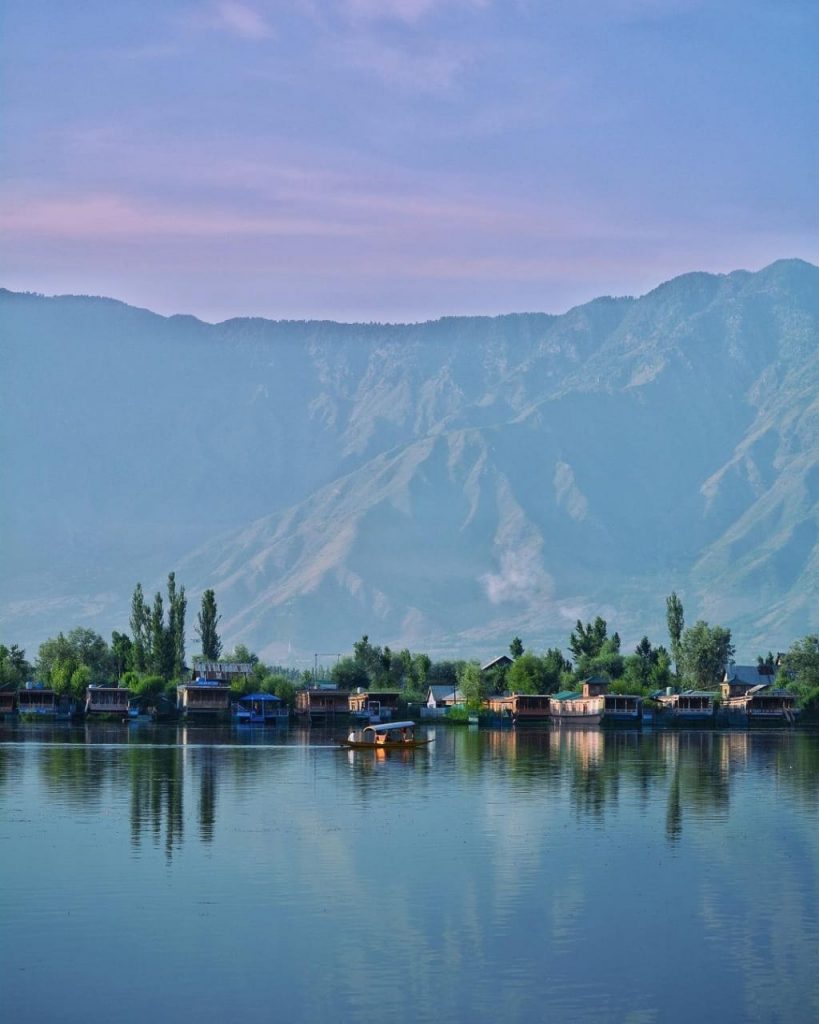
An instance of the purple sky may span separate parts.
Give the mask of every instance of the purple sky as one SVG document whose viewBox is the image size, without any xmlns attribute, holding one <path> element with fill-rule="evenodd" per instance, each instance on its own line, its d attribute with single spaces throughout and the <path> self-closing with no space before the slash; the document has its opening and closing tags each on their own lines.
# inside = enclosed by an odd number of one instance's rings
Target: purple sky
<svg viewBox="0 0 819 1024">
<path fill-rule="evenodd" d="M 216 0 L 67 3 L 63 0 L 5 0 L 0 15 L 1 121 L 0 176 L 0 285 L 19 290 L 105 294 L 164 312 L 191 312 L 210 320 L 239 315 L 377 320 L 425 319 L 444 314 L 563 309 L 599 294 L 639 293 L 684 270 L 752 269 L 791 255 L 819 263 L 819 95 L 819 5 L 812 0 L 378 0 Z"/>
</svg>

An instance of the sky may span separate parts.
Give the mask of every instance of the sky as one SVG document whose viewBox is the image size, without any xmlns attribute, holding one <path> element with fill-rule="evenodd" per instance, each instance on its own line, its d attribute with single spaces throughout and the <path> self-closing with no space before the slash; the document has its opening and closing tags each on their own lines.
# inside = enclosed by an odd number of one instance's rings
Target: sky
<svg viewBox="0 0 819 1024">
<path fill-rule="evenodd" d="M 784 256 L 819 262 L 819 5 L 813 0 L 194 0 L 3 0 L 0 20 L 0 285 L 15 290 L 108 295 L 167 314 L 184 311 L 212 321 L 240 315 L 374 321 L 422 320 L 444 315 L 563 310 L 601 294 L 638 294 L 686 270 L 756 269 Z"/>
</svg>

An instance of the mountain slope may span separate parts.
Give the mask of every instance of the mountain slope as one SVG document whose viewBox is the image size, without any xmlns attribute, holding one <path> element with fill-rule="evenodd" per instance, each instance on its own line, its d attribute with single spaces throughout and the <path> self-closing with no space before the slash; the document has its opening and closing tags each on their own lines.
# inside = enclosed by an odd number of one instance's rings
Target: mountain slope
<svg viewBox="0 0 819 1024">
<path fill-rule="evenodd" d="M 564 314 L 449 319 L 418 325 L 349 325 L 238 320 L 212 326 L 186 317 L 163 318 L 106 300 L 0 295 L 4 361 L 11 369 L 1 386 L 4 491 L 24 497 L 3 505 L 4 571 L 0 592 L 3 637 L 30 644 L 79 620 L 122 629 L 125 604 L 137 577 L 150 587 L 171 567 L 193 590 L 216 586 L 227 642 L 242 640 L 270 655 L 347 648 L 362 631 L 392 645 L 405 643 L 439 652 L 493 651 L 517 631 L 533 646 L 564 640 L 576 616 L 604 613 L 628 640 L 646 630 L 664 636 L 664 596 L 673 588 L 683 594 L 689 621 L 702 614 L 731 626 L 742 644 L 779 648 L 816 625 L 819 366 L 819 269 L 798 261 L 780 261 L 757 273 L 686 274 L 637 299 L 600 299 Z"/>
</svg>

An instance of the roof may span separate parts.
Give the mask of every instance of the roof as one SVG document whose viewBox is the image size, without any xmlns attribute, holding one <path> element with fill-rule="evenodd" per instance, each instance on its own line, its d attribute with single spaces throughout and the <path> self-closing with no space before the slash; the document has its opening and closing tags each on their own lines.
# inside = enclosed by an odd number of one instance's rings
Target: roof
<svg viewBox="0 0 819 1024">
<path fill-rule="evenodd" d="M 508 655 L 503 654 L 481 665 L 481 671 L 486 671 L 492 668 L 502 665 L 508 665 L 512 664 L 512 660 Z"/>
<path fill-rule="evenodd" d="M 447 684 L 431 684 L 429 687 L 429 692 L 437 699 L 444 697 L 453 696 L 457 697 L 460 691 L 457 685 Z"/>
<path fill-rule="evenodd" d="M 403 729 L 414 729 L 416 724 L 412 721 L 399 721 L 367 726 L 363 731 L 378 732 L 385 732 Z"/>
<path fill-rule="evenodd" d="M 571 699 L 579 699 L 583 697 L 580 691 L 560 691 L 549 696 L 560 701 Z"/>
<path fill-rule="evenodd" d="M 730 665 L 724 675 L 724 681 L 729 683 L 733 682 L 748 686 L 765 684 L 770 685 L 774 678 L 774 674 L 760 672 L 758 665 Z"/>
<path fill-rule="evenodd" d="M 275 702 L 280 702 L 281 698 L 275 695 L 263 692 L 255 693 L 244 695 L 240 698 L 240 701 L 245 700 Z"/>
</svg>

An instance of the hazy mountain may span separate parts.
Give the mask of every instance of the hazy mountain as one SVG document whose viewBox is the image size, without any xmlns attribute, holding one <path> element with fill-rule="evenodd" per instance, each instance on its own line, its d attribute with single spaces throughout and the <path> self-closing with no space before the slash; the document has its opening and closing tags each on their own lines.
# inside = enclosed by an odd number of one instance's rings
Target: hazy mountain
<svg viewBox="0 0 819 1024">
<path fill-rule="evenodd" d="M 575 618 L 603 613 L 628 641 L 644 632 L 664 641 L 664 597 L 674 587 L 683 597 L 689 622 L 701 615 L 732 627 L 747 657 L 817 628 L 819 462 L 819 269 L 799 261 L 780 261 L 757 273 L 686 274 L 637 299 L 600 299 L 559 316 L 536 314 L 442 320 L 403 326 L 234 320 L 212 326 L 188 317 L 164 318 L 105 299 L 0 294 L 2 341 L 2 562 L 0 639 L 35 647 L 47 634 L 82 623 L 107 631 L 127 625 L 127 602 L 136 579 L 152 590 L 172 567 L 193 593 L 215 586 L 226 642 L 242 640 L 271 656 L 347 649 L 363 631 L 380 643 L 478 655 L 503 648 L 516 632 L 533 648 L 566 638 Z"/>
</svg>

